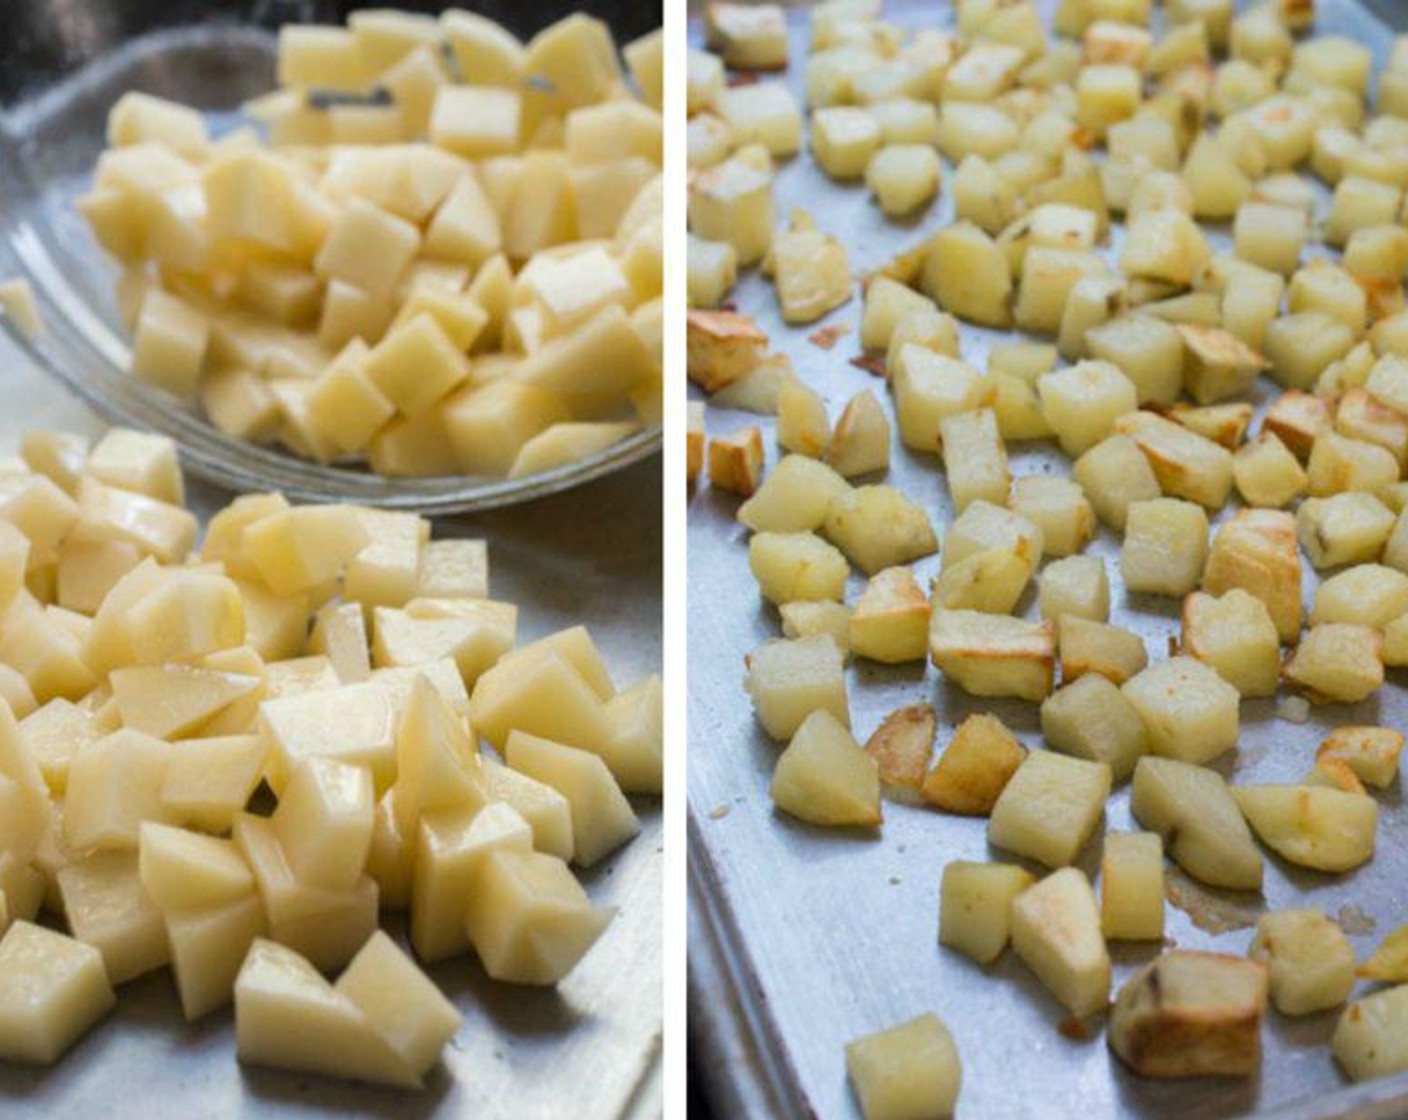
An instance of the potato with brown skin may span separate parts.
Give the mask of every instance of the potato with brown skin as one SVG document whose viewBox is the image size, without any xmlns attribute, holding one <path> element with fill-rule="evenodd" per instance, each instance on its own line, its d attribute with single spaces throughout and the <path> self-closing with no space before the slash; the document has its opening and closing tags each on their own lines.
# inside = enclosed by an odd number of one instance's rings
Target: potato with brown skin
<svg viewBox="0 0 1408 1120">
<path fill-rule="evenodd" d="M 882 783 L 918 789 L 924 781 L 934 744 L 937 723 L 935 709 L 926 703 L 901 707 L 889 714 L 866 742 L 865 749 L 878 765 Z"/>
<path fill-rule="evenodd" d="M 1131 977 L 1119 991 L 1110 1015 L 1108 1040 L 1111 1049 L 1136 1075 L 1153 1078 L 1177 1078 L 1211 1076 L 1248 1076 L 1256 1072 L 1260 1061 L 1260 1026 L 1267 1001 L 1268 979 L 1263 965 L 1230 955 L 1176 950 L 1161 955 Z"/>
</svg>

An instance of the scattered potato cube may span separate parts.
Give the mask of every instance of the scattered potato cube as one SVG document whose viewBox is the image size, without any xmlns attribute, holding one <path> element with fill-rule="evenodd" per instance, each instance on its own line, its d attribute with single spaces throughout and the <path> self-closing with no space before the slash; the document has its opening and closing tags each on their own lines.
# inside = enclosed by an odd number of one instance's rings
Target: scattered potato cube
<svg viewBox="0 0 1408 1120">
<path fill-rule="evenodd" d="M 1284 508 L 1305 492 L 1310 480 L 1299 462 L 1274 432 L 1264 430 L 1258 438 L 1237 449 L 1233 461 L 1234 482 L 1244 502 L 1251 506 L 1276 509 Z"/>
<path fill-rule="evenodd" d="M 1054 673 L 1055 641 L 1051 622 L 1034 623 L 1005 616 L 966 610 L 934 610 L 929 633 L 930 654 L 937 668 L 963 689 L 976 696 L 1012 696 L 1038 702 L 1050 693 Z"/>
<path fill-rule="evenodd" d="M 933 707 L 924 703 L 900 708 L 888 714 L 865 744 L 865 750 L 877 763 L 882 783 L 918 789 L 923 783 L 935 739 L 936 717 Z"/>
<path fill-rule="evenodd" d="M 1355 961 L 1353 949 L 1339 925 L 1317 909 L 1284 909 L 1263 915 L 1258 921 L 1255 935 L 1248 951 L 1249 958 L 1267 966 L 1271 1000 L 1280 1014 L 1292 1016 L 1311 1014 L 1343 1003 L 1355 984 Z"/>
<path fill-rule="evenodd" d="M 854 741 L 848 729 L 829 712 L 821 708 L 809 714 L 797 728 L 784 752 L 778 758 L 769 793 L 776 806 L 799 819 L 815 825 L 871 827 L 881 824 L 879 765 Z"/>
<path fill-rule="evenodd" d="M 1161 494 L 1159 478 L 1138 444 L 1127 435 L 1116 434 L 1105 438 L 1083 453 L 1073 465 L 1072 477 L 1080 484 L 1100 519 L 1118 531 L 1123 531 L 1129 506 L 1134 502 L 1158 498 Z"/>
<path fill-rule="evenodd" d="M 924 659 L 927 653 L 930 603 L 907 567 L 897 567 L 879 571 L 872 578 L 851 612 L 849 623 L 849 647 L 856 655 L 887 663 L 900 663 Z"/>
<path fill-rule="evenodd" d="M 920 1117 L 944 1120 L 953 1115 L 961 1085 L 961 1067 L 958 1052 L 947 1029 L 934 1014 L 925 1014 L 892 1028 L 859 1038 L 846 1046 L 847 1073 L 866 1120 L 903 1120 Z"/>
<path fill-rule="evenodd" d="M 1385 727 L 1357 727 L 1347 726 L 1335 728 L 1317 749 L 1317 759 L 1338 759 L 1347 764 L 1356 776 L 1364 782 L 1379 789 L 1385 789 L 1391 784 L 1398 771 L 1398 761 L 1404 745 L 1404 736 L 1394 729 Z"/>
<path fill-rule="evenodd" d="M 1111 961 L 1101 930 L 1099 910 L 1089 880 L 1076 868 L 1064 867 L 1024 891 L 1013 900 L 1011 914 L 1011 934 L 1014 951 L 1061 1004 L 1074 1016 L 1085 1017 L 1104 1009 L 1108 1001 L 1111 978 Z"/>
<path fill-rule="evenodd" d="M 844 724 L 849 724 L 849 709 L 846 692 L 843 655 L 836 643 L 827 635 L 820 634 L 800 639 L 770 641 L 748 656 L 745 686 L 752 699 L 758 719 L 769 736 L 777 740 L 789 740 L 809 714 L 824 709 Z"/>
<path fill-rule="evenodd" d="M 981 964 L 990 964 L 1005 950 L 1010 935 L 1010 913 L 1013 900 L 1035 882 L 1035 877 L 1017 865 L 955 860 L 945 864 L 940 895 L 940 943 L 961 952 Z"/>
<path fill-rule="evenodd" d="M 1098 824 L 1113 783 L 1110 765 L 1042 750 L 1029 753 L 1003 789 L 990 815 L 988 837 L 992 844 L 1055 868 L 1072 864 Z"/>
<path fill-rule="evenodd" d="M 1050 747 L 1073 756 L 1108 765 L 1115 781 L 1122 781 L 1130 776 L 1138 759 L 1147 749 L 1147 735 L 1143 720 L 1113 682 L 1098 673 L 1086 673 L 1053 693 L 1041 705 L 1042 733 Z"/>
<path fill-rule="evenodd" d="M 940 187 L 941 165 L 937 154 L 930 145 L 918 143 L 887 143 L 871 155 L 864 167 L 864 181 L 885 215 L 892 217 L 904 217 L 929 204 L 937 195 Z"/>
<path fill-rule="evenodd" d="M 1295 515 L 1297 539 L 1315 567 L 1321 569 L 1376 561 L 1392 531 L 1395 520 L 1390 510 L 1374 495 L 1364 492 L 1346 492 L 1327 497 L 1311 497 L 1302 502 Z"/>
<path fill-rule="evenodd" d="M 1169 854 L 1190 876 L 1210 885 L 1229 889 L 1260 890 L 1263 877 L 1263 859 L 1234 797 L 1222 776 L 1210 768 L 1169 758 L 1146 756 L 1137 763 L 1132 787 L 1131 812 L 1138 822 L 1161 836 Z"/>
<path fill-rule="evenodd" d="M 842 600 L 850 567 L 839 550 L 813 533 L 805 531 L 782 533 L 765 531 L 754 534 L 749 543 L 749 565 L 764 598 L 776 604 L 802 600 Z"/>
<path fill-rule="evenodd" d="M 957 729 L 953 738 L 933 769 L 925 777 L 922 784 L 922 793 L 926 801 L 945 811 L 964 815 L 981 816 L 991 813 L 1002 792 L 1028 753 L 996 716 L 985 714 L 968 717 Z"/>
<path fill-rule="evenodd" d="M 1220 597 L 1198 592 L 1188 595 L 1183 603 L 1181 644 L 1186 653 L 1210 666 L 1243 696 L 1270 696 L 1275 694 L 1280 674 L 1280 644 L 1276 628 L 1264 603 L 1241 588 L 1233 588 Z"/>
<path fill-rule="evenodd" d="M 712 486 L 747 498 L 754 494 L 760 484 L 765 456 L 760 428 L 749 427 L 726 437 L 713 437 L 708 444 L 708 462 L 710 482 Z"/>
<path fill-rule="evenodd" d="M 1221 678 L 1214 669 L 1189 656 L 1177 656 L 1148 667 L 1122 685 L 1125 696 L 1144 719 L 1149 735 L 1150 753 L 1189 762 L 1206 763 L 1236 745 L 1239 732 L 1239 694 L 1236 688 Z"/>
<path fill-rule="evenodd" d="M 1261 841 L 1289 862 L 1316 870 L 1337 873 L 1351 870 L 1373 858 L 1377 820 L 1377 802 L 1365 794 L 1324 786 L 1267 785 L 1234 787 L 1231 792 L 1248 823 Z"/>
<path fill-rule="evenodd" d="M 870 575 L 885 568 L 906 564 L 933 553 L 939 547 L 931 523 L 921 508 L 894 488 L 880 484 L 855 488 L 836 497 L 829 505 L 823 529 L 824 534 L 865 574 Z"/>
<path fill-rule="evenodd" d="M 1300 633 L 1303 610 L 1301 592 L 1302 573 L 1295 518 L 1283 511 L 1253 509 L 1240 511 L 1220 526 L 1214 536 L 1203 578 L 1204 590 L 1217 596 L 1237 587 L 1265 602 L 1282 642 L 1293 642 Z"/>
<path fill-rule="evenodd" d="M 1121 555 L 1121 572 L 1128 591 L 1176 596 L 1185 595 L 1196 587 L 1204 569 L 1208 551 L 1208 520 L 1201 506 L 1180 499 L 1160 498 L 1131 503 L 1128 509 Z"/>
<path fill-rule="evenodd" d="M 1384 667 L 1381 658 L 1382 635 L 1372 627 L 1349 623 L 1320 623 L 1309 628 L 1283 668 L 1283 678 L 1291 685 L 1305 692 L 1312 701 L 1354 703 L 1366 698 L 1383 685 Z"/>
<path fill-rule="evenodd" d="M 1106 938 L 1114 940 L 1161 941 L 1164 935 L 1164 867 L 1162 842 L 1158 834 L 1146 832 L 1110 832 L 1105 839 L 1101 867 L 1101 908 L 1102 930 Z"/>
</svg>

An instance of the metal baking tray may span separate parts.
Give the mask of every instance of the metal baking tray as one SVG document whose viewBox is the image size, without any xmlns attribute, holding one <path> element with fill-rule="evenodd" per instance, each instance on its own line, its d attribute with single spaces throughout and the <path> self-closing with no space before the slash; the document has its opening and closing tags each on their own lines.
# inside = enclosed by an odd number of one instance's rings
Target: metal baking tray
<svg viewBox="0 0 1408 1120">
<path fill-rule="evenodd" d="M 658 798 L 636 798 L 643 833 L 582 878 L 594 903 L 620 908 L 614 922 L 570 976 L 553 990 L 492 982 L 471 954 L 433 965 L 428 972 L 465 1018 L 419 1095 L 241 1065 L 235 1059 L 233 1017 L 228 1009 L 188 1026 L 168 970 L 160 970 L 120 987 L 117 1009 L 51 1069 L 36 1069 L 0 1063 L 0 1116 L 7 1120 L 184 1120 L 305 1119 L 316 1117 L 473 1117 L 477 1120 L 524 1120 L 570 1116 L 590 1120 L 652 1120 L 661 1114 L 663 822 Z M 518 508 L 436 521 L 435 535 L 487 538 L 494 595 L 520 603 L 520 634 L 526 640 L 581 621 L 591 629 L 619 685 L 661 668 L 661 499 L 659 458 L 655 457 L 581 489 Z M 96 434 L 103 429 L 97 418 L 0 338 L 0 454 L 13 454 L 23 431 L 42 427 Z M 203 518 L 229 501 L 231 494 L 192 482 L 190 503 Z M 398 938 L 405 930 L 397 917 L 386 926 Z"/>
<path fill-rule="evenodd" d="M 949 859 L 1011 858 L 988 848 L 985 822 L 886 800 L 884 828 L 873 834 L 811 828 L 773 810 L 766 791 L 779 749 L 758 729 L 742 684 L 745 653 L 780 633 L 776 612 L 759 598 L 747 565 L 746 532 L 734 520 L 738 499 L 702 486 L 691 496 L 689 520 L 689 660 L 690 1008 L 693 1063 L 719 1116 L 858 1117 L 845 1077 L 843 1047 L 855 1037 L 932 1009 L 949 1024 L 964 1062 L 959 1117 L 1211 1118 L 1249 1115 L 1378 1118 L 1408 1115 L 1408 1076 L 1351 1087 L 1332 1061 L 1327 1045 L 1339 1011 L 1292 1019 L 1268 1011 L 1261 1074 L 1252 1078 L 1159 1082 L 1134 1078 L 1108 1050 L 1098 1023 L 1086 1038 L 1062 1026 L 1067 1015 L 1010 953 L 987 970 L 937 944 L 938 885 Z M 1302 871 L 1268 854 L 1264 896 L 1215 894 L 1169 869 L 1180 900 L 1168 906 L 1168 936 L 1181 946 L 1245 953 L 1256 916 L 1265 908 L 1312 905 L 1341 918 L 1360 959 L 1408 915 L 1408 818 L 1398 786 L 1381 795 L 1377 856 L 1354 874 L 1331 876 Z M 1378 695 L 1359 705 L 1320 707 L 1304 725 L 1280 719 L 1273 699 L 1243 703 L 1240 748 L 1216 766 L 1239 784 L 1299 780 L 1328 728 L 1350 722 L 1408 723 L 1408 692 L 1396 671 Z M 803 155 L 780 169 L 776 190 L 778 220 L 799 205 L 844 242 L 857 278 L 952 219 L 952 202 L 945 196 L 911 225 L 887 223 L 862 187 L 838 188 Z M 731 298 L 739 310 L 756 318 L 835 413 L 854 392 L 871 387 L 893 417 L 884 384 L 849 361 L 857 354 L 858 299 L 802 329 L 782 325 L 770 286 L 754 272 L 742 280 Z M 847 671 L 853 728 L 863 742 L 888 712 L 904 704 L 929 701 L 940 713 L 940 743 L 970 713 L 992 709 L 1029 745 L 1041 744 L 1037 706 L 972 698 L 920 664 L 892 668 L 857 659 Z M 1112 584 L 1113 621 L 1140 632 L 1153 657 L 1162 658 L 1178 626 L 1174 600 L 1126 595 L 1120 581 L 1117 540 L 1104 529 L 1088 551 L 1105 559 Z M 953 516 L 938 459 L 911 453 L 896 443 L 887 480 L 924 504 L 940 530 Z M 1318 31 L 1344 33 L 1372 46 L 1382 62 L 1392 38 L 1388 26 L 1351 0 L 1321 0 Z M 1066 459 L 1048 442 L 1009 447 L 1014 475 L 1070 470 Z M 951 6 L 891 0 L 885 17 L 914 27 L 951 24 Z M 777 459 L 772 419 L 710 408 L 706 420 L 711 435 L 761 423 L 771 466 Z M 1157 951 L 1151 946 L 1115 945 L 1115 987 Z M 981 367 L 994 333 L 963 327 L 963 356 Z M 1132 828 L 1126 784 L 1107 806 L 1106 828 Z M 850 330 L 829 352 L 808 340 L 810 333 L 836 323 Z M 807 18 L 793 12 L 792 59 L 806 55 Z M 1078 864 L 1090 874 L 1099 866 L 1099 839 L 1085 849 Z M 915 565 L 922 584 L 938 570 L 935 556 Z M 801 98 L 802 68 L 794 63 L 787 77 Z M 863 580 L 853 575 L 847 598 L 859 593 Z M 1306 603 L 1316 578 L 1307 564 Z"/>
<path fill-rule="evenodd" d="M 113 292 L 119 269 L 99 248 L 73 204 L 90 186 L 93 166 L 104 146 L 107 111 L 122 93 L 136 88 L 203 109 L 214 136 L 247 122 L 238 110 L 241 103 L 274 87 L 275 28 L 285 22 L 342 22 L 354 4 L 325 0 L 66 0 L 5 0 L 6 39 L 0 52 L 0 276 L 24 276 L 32 286 L 49 330 L 37 340 L 8 332 L 38 365 L 113 423 L 159 430 L 177 439 L 187 471 L 234 489 L 277 489 L 303 500 L 344 501 L 436 513 L 486 509 L 533 500 L 621 469 L 659 451 L 660 425 L 649 425 L 602 452 L 520 480 L 464 476 L 386 479 L 357 464 L 322 465 L 222 434 L 190 404 L 131 377 L 129 336 L 119 317 Z M 661 6 L 624 0 L 539 0 L 525 5 L 483 0 L 471 4 L 525 37 L 574 10 L 586 9 L 610 21 L 622 44 L 658 25 Z M 426 0 L 405 0 L 398 6 L 435 11 L 450 5 Z"/>
</svg>

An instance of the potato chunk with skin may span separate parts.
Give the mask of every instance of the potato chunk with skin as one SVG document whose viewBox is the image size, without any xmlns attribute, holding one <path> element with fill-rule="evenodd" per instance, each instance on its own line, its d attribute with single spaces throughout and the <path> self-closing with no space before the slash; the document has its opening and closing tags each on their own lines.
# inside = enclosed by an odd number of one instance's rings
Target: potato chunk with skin
<svg viewBox="0 0 1408 1120">
<path fill-rule="evenodd" d="M 1269 696 L 1275 693 L 1280 678 L 1280 655 L 1278 634 L 1264 603 L 1245 591 L 1235 587 L 1219 598 L 1199 591 L 1187 596 L 1183 603 L 1181 641 L 1185 652 L 1210 666 L 1244 696 Z"/>
<path fill-rule="evenodd" d="M 858 746 L 848 729 L 826 710 L 812 712 L 801 724 L 777 762 L 769 792 L 776 807 L 810 824 L 829 826 L 875 827 L 881 822 L 879 769 L 874 759 Z"/>
<path fill-rule="evenodd" d="M 1337 1062 L 1353 1080 L 1360 1081 L 1408 1070 L 1408 1031 L 1404 1028 L 1408 1017 L 1408 983 L 1374 993 L 1350 1004 L 1340 1016 L 1332 1040 L 1332 1049 Z"/>
<path fill-rule="evenodd" d="M 953 1115 L 961 1085 L 961 1067 L 958 1053 L 948 1030 L 934 1014 L 926 1014 L 899 1025 L 857 1039 L 846 1046 L 847 1074 L 866 1120 L 942 1120 Z"/>
<path fill-rule="evenodd" d="M 1260 890 L 1263 874 L 1263 859 L 1224 779 L 1214 770 L 1173 759 L 1145 757 L 1136 765 L 1130 808 L 1137 822 L 1162 836 L 1169 854 L 1188 874 L 1212 886 L 1245 890 Z"/>
<path fill-rule="evenodd" d="M 1102 930 L 1107 939 L 1126 940 L 1162 940 L 1164 933 L 1164 864 L 1161 838 L 1156 834 L 1145 832 L 1111 832 L 1105 838 L 1101 867 L 1101 904 Z"/>
<path fill-rule="evenodd" d="M 1329 758 L 1344 761 L 1361 781 L 1379 789 L 1386 789 L 1392 782 L 1398 770 L 1398 761 L 1404 745 L 1404 735 L 1392 727 L 1346 727 L 1334 728 L 1317 750 L 1317 760 Z"/>
<path fill-rule="evenodd" d="M 884 570 L 874 575 L 852 610 L 849 622 L 848 646 L 856 655 L 887 663 L 923 660 L 927 654 L 930 604 L 908 568 L 898 567 Z"/>
<path fill-rule="evenodd" d="M 1224 954 L 1178 950 L 1163 953 L 1130 977 L 1117 995 L 1109 1023 L 1109 1047 L 1139 1076 L 1157 1078 L 1251 1075 L 1260 1063 L 1260 1029 L 1267 996 L 1267 973 L 1260 964 Z"/>
<path fill-rule="evenodd" d="M 1057 1000 L 1076 1017 L 1085 1017 L 1103 1009 L 1108 999 L 1111 976 L 1111 963 L 1101 930 L 1099 910 L 1088 879 L 1079 869 L 1067 867 L 1055 872 L 1018 895 L 1011 904 L 1011 932 L 1013 949 Z"/>
<path fill-rule="evenodd" d="M 996 716 L 988 714 L 969 716 L 959 727 L 933 769 L 924 777 L 921 792 L 926 801 L 947 812 L 980 816 L 990 813 L 1008 782 L 1026 757 L 1026 750 Z"/>
<path fill-rule="evenodd" d="M 906 564 L 931 554 L 938 549 L 938 542 L 928 517 L 920 507 L 895 488 L 883 485 L 870 485 L 855 488 L 836 497 L 828 508 L 822 532 L 863 572 L 869 575 L 888 567 Z"/>
<path fill-rule="evenodd" d="M 1132 503 L 1128 508 L 1124 540 L 1121 552 L 1121 572 L 1128 591 L 1177 596 L 1186 594 L 1198 585 L 1206 561 L 1208 525 L 1207 517 L 1200 505 L 1176 499 L 1162 498 Z"/>
<path fill-rule="evenodd" d="M 1354 703 L 1371 696 L 1384 682 L 1384 667 L 1381 656 L 1382 635 L 1371 627 L 1348 623 L 1320 623 L 1308 631 L 1283 667 L 1283 677 L 1289 684 L 1306 692 L 1312 701 Z"/>
<path fill-rule="evenodd" d="M 844 724 L 850 724 L 842 652 L 829 635 L 819 634 L 808 638 L 767 642 L 748 656 L 745 686 L 752 698 L 758 719 L 769 736 L 776 740 L 790 740 L 807 716 L 819 709 L 825 709 Z"/>
<path fill-rule="evenodd" d="M 810 532 L 781 533 L 759 532 L 749 542 L 749 564 L 763 597 L 776 604 L 800 600 L 841 600 L 844 596 L 845 582 L 850 570 L 846 559 L 837 548 Z"/>
<path fill-rule="evenodd" d="M 15 921 L 0 941 L 0 1057 L 12 1062 L 51 1065 L 113 1007 L 116 1001 L 98 950 L 89 945 L 25 921 Z"/>
<path fill-rule="evenodd" d="M 1086 673 L 1062 687 L 1041 703 L 1041 732 L 1050 747 L 1076 757 L 1107 764 L 1115 781 L 1122 781 L 1129 777 L 1139 759 L 1147 750 L 1147 732 L 1142 719 L 1114 682 L 1097 673 Z"/>
<path fill-rule="evenodd" d="M 1122 685 L 1124 694 L 1144 720 L 1149 732 L 1149 745 L 1151 753 L 1194 763 L 1205 763 L 1236 745 L 1239 732 L 1239 695 L 1236 688 L 1221 678 L 1214 669 L 1191 657 L 1178 656 L 1149 667 Z"/>
<path fill-rule="evenodd" d="M 1265 914 L 1259 920 L 1247 956 L 1265 964 L 1268 970 L 1271 1000 L 1280 1014 L 1293 1016 L 1311 1014 L 1343 1003 L 1355 984 L 1354 951 L 1339 925 L 1317 909 L 1286 909 Z"/>
<path fill-rule="evenodd" d="M 1326 787 L 1294 786 L 1246 786 L 1232 789 L 1236 802 L 1260 840 L 1291 863 L 1321 871 L 1345 872 L 1366 862 L 1373 856 L 1378 804 L 1368 795 Z"/>
<path fill-rule="evenodd" d="M 936 667 L 961 688 L 976 696 L 1012 696 L 1038 702 L 1051 692 L 1055 659 L 1054 626 L 1049 622 L 1035 623 L 1003 616 L 965 610 L 937 610 L 932 613 L 929 638 L 930 655 Z"/>
<path fill-rule="evenodd" d="M 1013 900 L 1035 882 L 1035 877 L 1023 868 L 1010 864 L 953 860 L 944 866 L 940 896 L 940 943 L 961 952 L 981 964 L 991 963 L 1002 953 L 1010 937 L 1010 911 Z"/>
</svg>

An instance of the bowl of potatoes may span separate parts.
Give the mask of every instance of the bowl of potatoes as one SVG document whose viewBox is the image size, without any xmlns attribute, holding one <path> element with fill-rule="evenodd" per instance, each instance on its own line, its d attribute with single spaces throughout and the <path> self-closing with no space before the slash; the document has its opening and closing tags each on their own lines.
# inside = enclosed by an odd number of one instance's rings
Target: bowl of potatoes
<svg viewBox="0 0 1408 1120">
<path fill-rule="evenodd" d="M 103 19 L 41 20 L 38 5 L 18 17 L 24 56 L 0 90 L 0 272 L 10 278 L 0 323 L 40 364 L 111 421 L 173 436 L 190 471 L 235 490 L 277 489 L 293 497 L 442 512 L 507 505 L 572 486 L 654 453 L 660 444 L 661 329 L 660 36 L 647 34 L 659 15 L 637 10 L 612 26 L 577 12 L 523 37 L 472 11 L 315 13 L 320 24 L 278 23 L 289 11 L 262 3 L 243 13 L 178 3 L 158 14 L 121 4 Z"/>
</svg>

